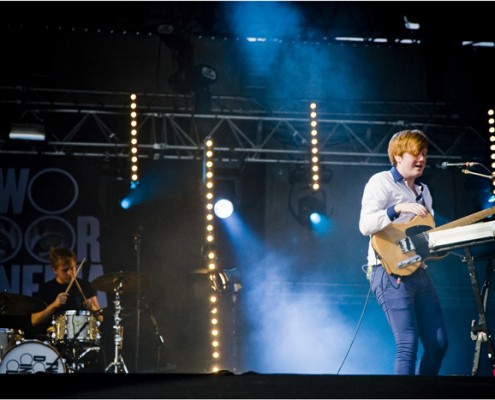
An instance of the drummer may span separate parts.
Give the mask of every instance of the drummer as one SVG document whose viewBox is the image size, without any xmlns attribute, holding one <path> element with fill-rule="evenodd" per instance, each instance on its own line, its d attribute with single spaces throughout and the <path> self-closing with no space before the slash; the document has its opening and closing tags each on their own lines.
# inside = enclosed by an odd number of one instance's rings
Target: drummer
<svg viewBox="0 0 495 400">
<path fill-rule="evenodd" d="M 31 322 L 36 331 L 40 334 L 46 334 L 51 325 L 54 314 L 63 312 L 67 310 L 83 310 L 96 311 L 100 310 L 97 293 L 90 282 L 84 279 L 76 278 L 77 270 L 77 257 L 73 250 L 65 248 L 50 248 L 50 262 L 52 270 L 55 274 L 55 278 L 40 285 L 40 289 L 36 297 L 47 304 L 46 308 L 38 312 L 31 314 Z"/>
</svg>

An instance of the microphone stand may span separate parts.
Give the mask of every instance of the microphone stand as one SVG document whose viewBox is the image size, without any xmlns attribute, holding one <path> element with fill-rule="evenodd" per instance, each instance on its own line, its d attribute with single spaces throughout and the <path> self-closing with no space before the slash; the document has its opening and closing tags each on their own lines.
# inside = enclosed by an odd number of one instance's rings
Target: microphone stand
<svg viewBox="0 0 495 400">
<path fill-rule="evenodd" d="M 138 372 L 139 351 L 140 343 L 140 313 L 141 309 L 140 304 L 140 290 L 141 272 L 140 273 L 141 265 L 141 244 L 142 228 L 143 227 L 139 226 L 138 230 L 134 236 L 134 249 L 136 252 L 136 261 L 137 279 L 136 312 L 136 340 L 135 363 L 135 371 Z"/>
<path fill-rule="evenodd" d="M 461 173 L 474 175 L 486 178 L 493 180 L 495 179 L 495 173 L 491 175 L 483 174 L 471 171 L 467 169 L 463 169 Z"/>
<path fill-rule="evenodd" d="M 157 354 L 157 372 L 161 371 L 160 370 L 160 363 L 161 365 L 160 358 L 161 348 L 165 343 L 165 341 L 163 337 L 160 333 L 158 324 L 152 311 L 148 301 L 143 292 L 142 294 L 142 298 L 144 305 L 144 307 L 148 313 L 150 320 L 154 330 L 154 332 L 158 340 L 158 346 L 157 344 L 158 349 Z"/>
<path fill-rule="evenodd" d="M 462 173 L 467 174 L 475 175 L 478 176 L 493 180 L 495 180 L 495 172 L 491 173 L 489 172 L 491 172 L 485 165 L 481 164 L 478 164 L 482 167 L 488 172 L 490 173 L 490 175 L 478 173 L 473 171 L 469 170 L 467 166 L 462 169 Z"/>
<path fill-rule="evenodd" d="M 487 347 L 488 357 L 491 362 L 492 375 L 495 376 L 495 351 L 488 328 L 486 316 L 488 290 L 493 273 L 493 266 L 487 266 L 487 275 L 482 290 L 479 289 L 474 263 L 475 259 L 472 255 L 468 246 L 464 249 L 466 255 L 464 259 L 468 266 L 468 270 L 478 312 L 478 324 L 475 325 L 475 320 L 472 321 L 471 328 L 471 339 L 476 341 L 474 355 L 472 370 L 472 376 L 476 376 L 478 372 L 482 343 L 486 343 Z M 467 167 L 462 169 L 462 173 L 474 175 L 486 178 L 491 180 L 495 180 L 495 172 L 488 175 L 470 171 Z M 480 164 L 486 171 L 491 172 L 488 168 L 482 164 Z M 491 259 L 494 257 L 488 257 Z"/>
</svg>

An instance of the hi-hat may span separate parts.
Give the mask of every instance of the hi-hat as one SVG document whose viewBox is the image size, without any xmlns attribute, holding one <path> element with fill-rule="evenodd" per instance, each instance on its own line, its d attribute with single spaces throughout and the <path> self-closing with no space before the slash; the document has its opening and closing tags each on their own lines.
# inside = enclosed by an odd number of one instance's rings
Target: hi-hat
<svg viewBox="0 0 495 400">
<path fill-rule="evenodd" d="M 43 310 L 47 305 L 43 302 L 31 297 L 19 294 L 3 292 L 0 292 L 0 315 L 8 315 L 17 316 L 29 314 Z"/>
<path fill-rule="evenodd" d="M 112 292 L 115 290 L 119 289 L 124 292 L 130 292 L 138 290 L 138 280 L 141 287 L 148 285 L 150 281 L 150 276 L 141 274 L 139 281 L 138 274 L 131 272 L 121 272 L 115 273 L 111 273 L 103 275 L 99 277 L 92 281 L 93 287 L 97 290 L 108 292 Z"/>
<path fill-rule="evenodd" d="M 123 317 L 129 317 L 135 315 L 137 311 L 135 307 L 122 307 L 122 309 L 120 312 L 120 316 Z M 115 315 L 115 308 L 112 306 L 108 306 L 110 307 L 103 308 L 98 311 L 102 314 L 106 317 L 114 317 Z"/>
</svg>

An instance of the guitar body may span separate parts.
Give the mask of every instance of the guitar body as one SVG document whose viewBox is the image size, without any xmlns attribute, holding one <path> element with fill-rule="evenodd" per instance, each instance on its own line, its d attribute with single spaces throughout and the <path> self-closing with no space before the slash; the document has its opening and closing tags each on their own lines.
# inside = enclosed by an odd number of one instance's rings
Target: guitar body
<svg viewBox="0 0 495 400">
<path fill-rule="evenodd" d="M 429 214 L 425 217 L 416 216 L 410 221 L 406 223 L 393 223 L 371 236 L 371 243 L 373 248 L 377 254 L 384 268 L 388 274 L 395 274 L 401 276 L 411 275 L 420 267 L 423 262 L 429 259 L 441 259 L 448 255 L 448 252 L 436 252 L 432 254 L 428 246 L 429 238 L 427 233 L 466 225 L 479 221 L 495 212 L 495 206 L 436 228 L 433 217 Z"/>
<path fill-rule="evenodd" d="M 428 240 L 427 233 L 421 234 L 434 228 L 434 219 L 429 213 L 425 218 L 417 216 L 407 223 L 401 223 L 391 224 L 382 230 L 376 233 L 372 237 L 371 242 L 374 249 L 377 253 L 383 266 L 388 274 L 395 274 L 401 276 L 406 276 L 411 274 L 416 271 L 427 258 L 433 258 L 429 255 Z M 443 258 L 448 254 L 435 255 L 435 258 Z"/>
</svg>

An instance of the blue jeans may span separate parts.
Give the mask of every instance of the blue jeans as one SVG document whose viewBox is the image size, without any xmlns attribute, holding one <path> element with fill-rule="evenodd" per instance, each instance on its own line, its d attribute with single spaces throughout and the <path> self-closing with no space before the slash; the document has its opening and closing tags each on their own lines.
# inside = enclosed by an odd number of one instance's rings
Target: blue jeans
<svg viewBox="0 0 495 400">
<path fill-rule="evenodd" d="M 438 375 L 440 368 L 448 346 L 448 341 L 438 297 L 428 272 L 424 268 L 419 268 L 412 275 L 401 277 L 399 284 L 397 277 L 388 275 L 381 265 L 373 268 L 370 282 L 372 290 L 385 313 L 388 323 L 392 330 L 394 336 L 396 349 L 394 368 L 394 375 L 415 375 L 419 339 L 423 346 L 423 354 L 419 364 L 418 375 Z"/>
</svg>

